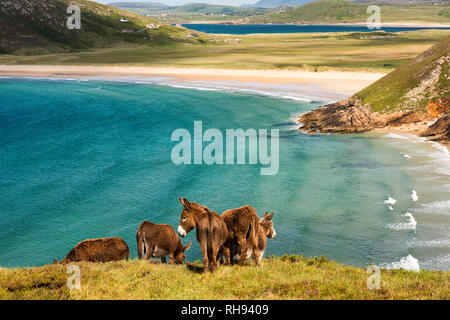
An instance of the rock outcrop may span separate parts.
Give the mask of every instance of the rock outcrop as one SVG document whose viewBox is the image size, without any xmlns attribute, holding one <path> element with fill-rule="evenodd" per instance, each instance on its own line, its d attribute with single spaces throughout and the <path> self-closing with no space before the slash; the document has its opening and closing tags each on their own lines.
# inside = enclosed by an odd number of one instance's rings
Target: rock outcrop
<svg viewBox="0 0 450 320">
<path fill-rule="evenodd" d="M 428 127 L 427 129 L 422 132 L 421 136 L 428 138 L 430 140 L 437 142 L 448 144 L 450 143 L 450 113 L 449 115 L 445 115 L 436 120 L 436 122 Z"/>
<path fill-rule="evenodd" d="M 387 113 L 372 112 L 369 105 L 363 105 L 359 99 L 354 97 L 335 103 L 323 106 L 304 115 L 298 120 L 301 125 L 301 130 L 310 133 L 358 133 L 372 130 L 376 128 L 381 128 L 389 126 L 393 127 L 407 124 L 416 123 L 433 120 L 432 116 L 426 112 L 412 111 L 407 110 Z"/>
<path fill-rule="evenodd" d="M 450 127 L 450 37 L 447 37 L 414 59 L 347 99 L 332 104 L 326 105 L 303 115 L 298 121 L 301 125 L 300 130 L 310 133 L 335 133 L 339 134 L 364 132 L 379 128 L 409 130 L 433 140 L 445 143 L 449 143 Z"/>
</svg>

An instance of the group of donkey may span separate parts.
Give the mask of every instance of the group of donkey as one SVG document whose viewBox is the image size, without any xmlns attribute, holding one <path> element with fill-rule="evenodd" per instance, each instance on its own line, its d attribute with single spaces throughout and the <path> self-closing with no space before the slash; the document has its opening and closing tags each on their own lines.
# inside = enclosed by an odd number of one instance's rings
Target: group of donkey
<svg viewBox="0 0 450 320">
<path fill-rule="evenodd" d="M 203 258 L 203 264 L 204 272 L 213 271 L 222 263 L 231 264 L 237 260 L 240 264 L 244 264 L 246 259 L 253 257 L 255 265 L 262 259 L 266 248 L 267 238 L 272 239 L 276 236 L 272 218 L 274 213 L 265 213 L 263 217 L 259 218 L 254 208 L 249 205 L 225 211 L 221 215 L 205 206 L 179 198 L 180 203 L 183 207 L 180 218 L 178 233 L 181 237 L 185 237 L 189 232 L 195 229 L 197 238 Z M 186 257 L 185 252 L 190 248 L 192 241 L 184 246 L 172 226 L 165 224 L 156 224 L 145 220 L 138 227 L 136 235 L 138 259 L 160 258 L 162 263 L 166 263 L 166 256 L 169 256 L 169 263 L 176 264 L 182 264 Z M 68 254 L 64 259 L 59 262 L 54 259 L 54 263 L 66 263 L 84 261 L 101 262 L 122 260 L 124 257 L 129 260 L 129 249 L 127 244 L 123 239 L 116 237 L 111 238 L 89 239 L 78 243 Z"/>
</svg>

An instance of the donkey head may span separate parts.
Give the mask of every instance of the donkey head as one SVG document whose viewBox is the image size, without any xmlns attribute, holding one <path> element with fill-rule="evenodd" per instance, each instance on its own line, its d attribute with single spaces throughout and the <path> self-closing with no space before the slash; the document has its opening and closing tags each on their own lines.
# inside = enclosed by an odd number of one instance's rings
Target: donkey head
<svg viewBox="0 0 450 320">
<path fill-rule="evenodd" d="M 185 198 L 178 198 L 183 207 L 180 218 L 180 223 L 178 228 L 178 232 L 180 236 L 185 237 L 187 233 L 194 229 L 197 225 L 197 218 L 198 214 L 203 215 L 209 211 L 207 208 L 196 203 L 191 203 Z"/>
<path fill-rule="evenodd" d="M 191 246 L 192 242 L 191 240 L 184 248 L 180 243 L 180 250 L 177 251 L 174 256 L 174 261 L 172 261 L 173 263 L 178 264 L 182 264 L 186 257 L 185 252 L 188 251 Z"/>
<path fill-rule="evenodd" d="M 262 227 L 266 230 L 266 236 L 270 239 L 272 239 L 276 237 L 276 232 L 274 228 L 272 218 L 274 213 L 268 214 L 268 212 L 265 212 L 264 216 L 260 219 L 260 223 Z"/>
</svg>

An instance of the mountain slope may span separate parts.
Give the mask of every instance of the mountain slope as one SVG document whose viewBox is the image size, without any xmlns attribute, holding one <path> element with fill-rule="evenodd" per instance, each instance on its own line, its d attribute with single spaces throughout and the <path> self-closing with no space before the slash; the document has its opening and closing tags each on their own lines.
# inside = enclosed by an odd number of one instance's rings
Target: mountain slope
<svg viewBox="0 0 450 320">
<path fill-rule="evenodd" d="M 250 21 L 253 23 L 300 23 L 304 22 L 311 23 L 335 23 L 358 22 L 362 23 L 366 22 L 370 14 L 367 13 L 368 3 L 358 3 L 345 0 L 318 0 L 282 12 L 274 13 L 270 13 L 260 17 L 255 17 Z M 395 4 L 382 2 L 378 4 L 381 9 L 381 18 L 382 22 L 430 22 L 450 24 L 450 7 L 447 3 L 433 4 L 429 3 L 409 4 L 411 3 Z"/>
<path fill-rule="evenodd" d="M 367 6 L 360 4 L 344 0 L 319 0 L 304 4 L 304 5 L 287 10 L 283 12 L 267 14 L 264 20 L 270 22 L 299 22 L 303 21 L 314 22 L 335 22 L 344 21 L 361 17 L 366 17 L 366 12 Z"/>
<path fill-rule="evenodd" d="M 250 6 L 253 6 L 251 7 L 268 8 L 276 8 L 282 6 L 299 6 L 315 0 L 261 0 L 256 3 Z"/>
<path fill-rule="evenodd" d="M 390 127 L 402 127 L 414 124 L 418 126 L 417 133 L 427 136 L 434 140 L 449 143 L 450 133 L 450 35 L 443 40 L 424 52 L 408 63 L 400 67 L 371 85 L 357 93 L 349 99 L 321 107 L 302 116 L 299 120 L 302 124 L 301 129 L 309 132 L 346 133 L 363 132 L 377 128 Z"/>
<path fill-rule="evenodd" d="M 185 5 L 179 6 L 172 10 L 172 12 L 177 13 L 205 14 L 215 14 L 238 15 L 243 15 L 247 16 L 267 13 L 269 11 L 264 9 L 259 8 L 245 7 L 237 7 L 225 5 L 214 5 L 203 3 L 192 3 Z"/>
<path fill-rule="evenodd" d="M 185 35 L 186 31 L 163 23 L 158 29 L 147 29 L 146 25 L 151 24 L 158 25 L 157 21 L 133 13 L 86 0 L 48 0 L 44 1 L 24 0 L 2 0 L 0 4 L 0 53 L 14 53 L 31 54 L 86 49 L 96 47 L 114 46 L 121 43 L 154 44 L 161 44 L 174 43 Z M 81 10 L 81 30 L 69 30 L 66 26 L 66 20 L 69 15 L 65 12 L 70 4 L 79 6 Z M 121 18 L 128 21 L 121 22 Z"/>
<path fill-rule="evenodd" d="M 108 3 L 109 6 L 112 6 L 118 8 L 140 8 L 159 9 L 163 9 L 170 8 L 170 6 L 157 2 L 111 2 L 113 3 Z"/>
<path fill-rule="evenodd" d="M 391 111 L 397 111 L 406 109 L 411 110 L 424 110 L 428 101 L 446 97 L 450 98 L 449 88 L 450 88 L 449 74 L 450 60 L 450 36 L 449 36 L 420 55 L 408 63 L 396 69 L 381 79 L 356 94 L 356 96 L 364 104 L 370 104 L 373 111 L 378 111 L 382 112 Z"/>
</svg>

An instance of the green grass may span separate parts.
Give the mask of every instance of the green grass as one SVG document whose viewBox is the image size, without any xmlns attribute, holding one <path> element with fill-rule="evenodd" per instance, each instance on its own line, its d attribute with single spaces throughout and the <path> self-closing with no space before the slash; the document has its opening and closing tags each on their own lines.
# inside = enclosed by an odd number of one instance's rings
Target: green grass
<svg viewBox="0 0 450 320">
<path fill-rule="evenodd" d="M 200 264 L 189 268 L 185 265 L 165 265 L 136 260 L 106 263 L 78 263 L 81 271 L 81 290 L 68 290 L 66 286 L 67 276 L 66 267 L 61 265 L 50 265 L 32 268 L 0 269 L 0 299 L 222 299 L 450 299 L 450 272 L 430 271 L 381 270 L 381 289 L 367 289 L 367 279 L 370 275 L 364 269 L 342 265 L 324 258 L 305 258 L 298 256 L 284 256 L 276 258 L 266 258 L 258 268 L 252 265 L 240 266 L 222 266 L 215 273 L 199 274 Z"/>
<path fill-rule="evenodd" d="M 388 72 L 405 63 L 427 49 L 450 33 L 445 30 L 424 30 L 411 32 L 401 32 L 386 38 L 381 38 L 378 31 L 372 34 L 348 33 L 286 34 L 233 35 L 214 35 L 203 43 L 181 43 L 150 46 L 144 45 L 124 44 L 109 48 L 52 54 L 34 55 L 0 55 L 0 64 L 114 65 L 133 66 L 167 66 L 238 69 L 303 69 L 316 71 L 333 70 L 346 70 L 355 71 L 363 70 Z M 240 43 L 225 43 L 224 39 L 237 39 L 241 39 Z"/>
<path fill-rule="evenodd" d="M 197 42 L 201 38 L 187 39 L 188 30 L 161 23 L 153 19 L 127 11 L 103 5 L 87 0 L 53 0 L 41 1 L 21 0 L 15 6 L 5 3 L 0 3 L 0 26 L 0 53 L 13 53 L 26 55 L 35 54 L 87 50 L 91 48 L 99 48 L 110 47 L 122 44 L 138 45 L 138 44 L 150 46 Z M 69 4 L 75 4 L 81 8 L 81 30 L 69 30 L 66 26 L 67 16 L 66 11 Z M 150 29 L 146 28 L 147 24 L 160 24 L 160 28 Z M 125 23 L 120 21 L 121 18 L 129 20 Z"/>
<path fill-rule="evenodd" d="M 425 110 L 426 102 L 445 96 L 449 96 L 450 88 L 449 72 L 450 60 L 450 35 L 440 42 L 408 63 L 395 70 L 389 74 L 356 94 L 362 103 L 371 105 L 372 110 L 379 112 L 402 110 Z M 439 70 L 437 82 L 435 88 L 424 88 L 423 93 L 415 94 L 416 100 L 409 99 L 407 94 L 413 89 L 418 87 L 432 77 L 433 71 L 435 73 L 437 62 L 443 60 L 442 66 Z"/>
</svg>

